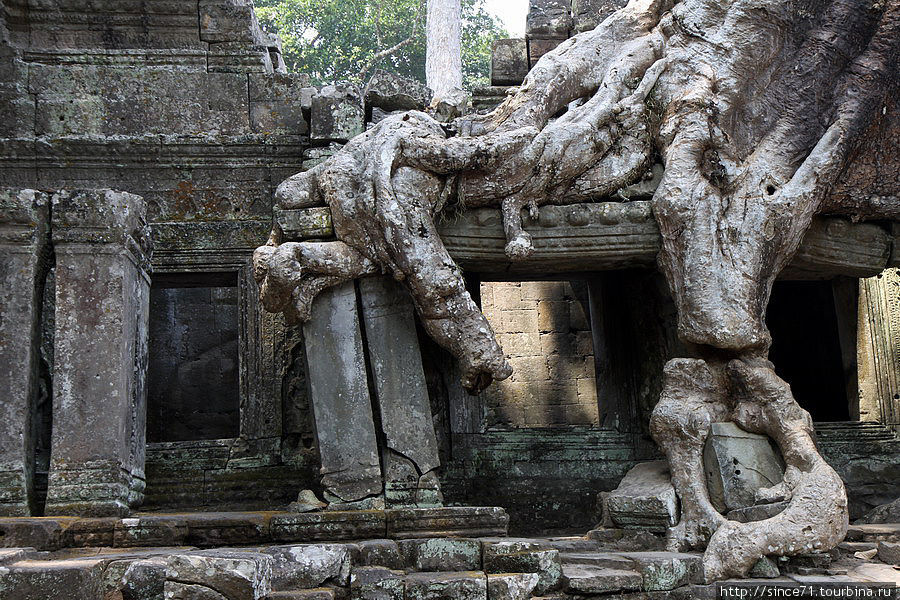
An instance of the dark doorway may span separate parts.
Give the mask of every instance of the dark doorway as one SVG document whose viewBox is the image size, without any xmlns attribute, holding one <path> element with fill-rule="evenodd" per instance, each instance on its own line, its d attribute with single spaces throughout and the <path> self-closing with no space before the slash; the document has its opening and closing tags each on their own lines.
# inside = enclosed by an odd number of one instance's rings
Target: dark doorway
<svg viewBox="0 0 900 600">
<path fill-rule="evenodd" d="M 151 288 L 150 307 L 147 442 L 162 442 L 228 438 L 238 437 L 239 432 L 238 315 L 237 274 L 233 273 L 160 274 L 154 276 Z"/>
<path fill-rule="evenodd" d="M 767 313 L 767 323 L 773 337 L 770 357 L 778 374 L 789 383 L 798 403 L 810 413 L 814 421 L 821 422 L 850 420 L 850 413 L 834 295 L 831 281 L 780 281 L 775 283 Z"/>
</svg>

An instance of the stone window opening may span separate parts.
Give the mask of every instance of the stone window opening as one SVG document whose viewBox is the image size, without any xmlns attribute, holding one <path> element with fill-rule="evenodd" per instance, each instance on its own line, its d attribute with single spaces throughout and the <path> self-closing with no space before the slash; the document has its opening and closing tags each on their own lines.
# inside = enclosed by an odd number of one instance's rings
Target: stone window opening
<svg viewBox="0 0 900 600">
<path fill-rule="evenodd" d="M 239 293 L 237 271 L 224 272 L 162 273 L 154 275 L 151 284 L 150 303 L 147 438 L 149 443 L 237 438 L 240 429 L 239 336 Z"/>
</svg>

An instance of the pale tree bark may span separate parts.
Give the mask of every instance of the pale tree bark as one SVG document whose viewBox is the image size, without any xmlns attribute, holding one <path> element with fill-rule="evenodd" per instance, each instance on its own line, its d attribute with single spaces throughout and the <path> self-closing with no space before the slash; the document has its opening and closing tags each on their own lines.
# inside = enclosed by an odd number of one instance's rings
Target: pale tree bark
<svg viewBox="0 0 900 600">
<path fill-rule="evenodd" d="M 516 93 L 487 115 L 459 119 L 448 129 L 418 111 L 387 118 L 353 140 L 331 159 L 282 183 L 275 198 L 283 208 L 329 205 L 339 242 L 280 244 L 278 229 L 254 259 L 266 306 L 303 321 L 313 296 L 327 286 L 371 272 L 388 272 L 408 287 L 427 332 L 461 362 L 464 385 L 473 392 L 512 373 L 489 325 L 466 291 L 463 278 L 437 234 L 434 221 L 451 198 L 466 206 L 500 206 L 511 259 L 529 257 L 532 242 L 522 223 L 523 208 L 606 199 L 643 176 L 656 160 L 664 164 L 664 175 L 652 202 L 663 240 L 659 260 L 677 306 L 679 335 L 695 355 L 671 361 L 665 369 L 666 385 L 651 421 L 651 432 L 669 459 L 674 484 L 682 502 L 682 521 L 669 532 L 672 547 L 705 547 L 704 568 L 708 580 L 743 574 L 764 554 L 791 555 L 834 546 L 847 530 L 847 506 L 843 483 L 814 448 L 811 422 L 767 360 L 771 337 L 763 320 L 774 280 L 792 257 L 816 213 L 845 214 L 858 219 L 900 218 L 900 126 L 900 0 L 633 0 L 591 31 L 580 33 L 540 59 Z M 710 505 L 700 460 L 711 422 L 723 420 L 769 435 L 779 445 L 788 469 L 783 485 L 759 494 L 790 498 L 789 508 L 774 518 L 747 524 L 730 523 Z"/>
<path fill-rule="evenodd" d="M 438 101 L 457 96 L 462 92 L 461 26 L 461 0 L 427 0 L 426 39 L 426 84 L 434 93 L 434 99 Z"/>
</svg>

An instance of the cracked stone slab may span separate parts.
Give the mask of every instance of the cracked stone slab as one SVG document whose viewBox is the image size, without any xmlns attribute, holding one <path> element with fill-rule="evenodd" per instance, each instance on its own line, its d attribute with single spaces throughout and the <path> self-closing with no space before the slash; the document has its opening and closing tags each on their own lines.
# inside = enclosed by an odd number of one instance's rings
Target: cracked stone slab
<svg viewBox="0 0 900 600">
<path fill-rule="evenodd" d="M 706 471 L 710 500 L 715 508 L 721 512 L 749 507 L 755 505 L 757 489 L 773 487 L 783 480 L 784 470 L 779 456 L 767 436 L 745 431 L 733 423 L 713 423 L 704 450 L 704 466 Z"/>
</svg>

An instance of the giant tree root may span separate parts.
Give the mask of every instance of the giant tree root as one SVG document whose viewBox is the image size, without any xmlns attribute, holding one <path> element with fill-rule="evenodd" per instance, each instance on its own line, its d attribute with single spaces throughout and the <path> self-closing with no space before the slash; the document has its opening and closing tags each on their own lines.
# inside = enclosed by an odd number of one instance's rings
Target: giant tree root
<svg viewBox="0 0 900 600">
<path fill-rule="evenodd" d="M 663 449 L 669 461 L 673 482 L 682 504 L 682 520 L 668 532 L 671 549 L 707 546 L 702 563 L 707 581 L 745 575 L 762 556 L 769 555 L 788 556 L 832 548 L 844 538 L 848 524 L 846 492 L 839 476 L 820 456 L 814 444 L 811 417 L 795 401 L 787 384 L 775 375 L 769 362 L 758 360 L 733 360 L 727 364 L 711 365 L 702 360 L 674 359 L 665 366 L 666 384 L 651 421 L 651 433 Z M 745 430 L 770 436 L 779 446 L 787 466 L 782 491 L 790 501 L 784 511 L 769 519 L 747 523 L 727 521 L 710 503 L 702 461 L 703 446 L 712 421 L 732 420 Z"/>
<path fill-rule="evenodd" d="M 498 206 L 502 211 L 509 258 L 527 258 L 533 245 L 521 222 L 522 208 L 605 199 L 641 177 L 655 158 L 663 161 L 665 170 L 652 205 L 662 237 L 659 265 L 668 280 L 678 312 L 679 337 L 717 357 L 766 357 L 771 341 L 764 318 L 773 282 L 794 254 L 814 216 L 825 211 L 873 218 L 900 217 L 900 179 L 876 165 L 897 162 L 896 135 L 869 135 L 875 130 L 897 131 L 900 37 L 900 1 L 859 0 L 633 0 L 594 29 L 569 39 L 540 59 L 518 90 L 490 114 L 462 118 L 446 129 L 426 114 L 415 111 L 386 118 L 317 167 L 284 181 L 275 194 L 282 208 L 329 206 L 338 241 L 279 246 L 278 230 L 254 258 L 264 306 L 303 321 L 316 294 L 328 286 L 371 272 L 389 273 L 406 286 L 428 333 L 460 361 L 465 387 L 474 393 L 512 373 L 489 325 L 465 289 L 464 278 L 442 244 L 434 223 L 446 206 Z M 761 363 L 726 364 L 680 361 L 667 366 L 668 383 L 654 418 L 654 430 L 670 461 L 676 486 L 685 504 L 684 523 L 672 533 L 672 545 L 710 546 L 706 562 L 710 579 L 747 570 L 751 557 L 834 543 L 846 518 L 841 484 L 812 447 L 810 426 L 785 386 Z M 702 483 L 699 453 L 710 422 L 732 412 L 734 421 L 764 431 L 783 446 L 795 498 L 776 526 L 730 524 L 712 511 Z M 824 496 L 825 522 L 804 500 L 814 493 Z M 860 143 L 874 138 L 877 148 Z"/>
</svg>

